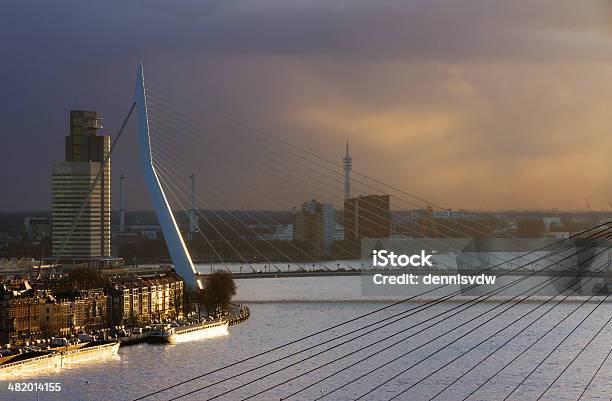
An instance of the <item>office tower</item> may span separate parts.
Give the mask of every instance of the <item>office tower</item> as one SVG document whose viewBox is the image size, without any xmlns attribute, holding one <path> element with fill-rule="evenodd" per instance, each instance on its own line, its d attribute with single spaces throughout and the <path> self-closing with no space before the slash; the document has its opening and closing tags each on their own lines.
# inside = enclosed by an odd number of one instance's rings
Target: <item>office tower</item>
<svg viewBox="0 0 612 401">
<path fill-rule="evenodd" d="M 347 139 L 346 146 L 346 153 L 343 159 L 344 177 L 344 188 L 345 200 L 351 198 L 350 191 L 350 174 L 352 167 L 352 159 L 349 153 L 349 144 Z"/>
<path fill-rule="evenodd" d="M 96 178 L 111 147 L 110 137 L 97 134 L 102 127 L 101 120 L 95 111 L 70 111 L 70 135 L 66 137 L 65 146 L 66 153 L 64 162 L 54 163 L 52 175 L 52 230 L 53 252 L 55 257 L 78 259 L 89 259 L 110 256 L 110 160 L 106 165 L 71 235 L 67 237 L 72 225 Z"/>
<path fill-rule="evenodd" d="M 345 240 L 359 240 L 362 238 L 389 238 L 391 231 L 390 195 L 369 195 L 345 200 L 344 205 L 344 224 Z"/>
<path fill-rule="evenodd" d="M 301 209 L 293 214 L 293 237 L 295 241 L 303 241 L 313 246 L 318 253 L 330 252 L 333 239 L 334 226 L 333 215 L 333 205 L 329 203 L 320 203 L 313 199 L 312 201 L 306 202 L 302 205 Z"/>
</svg>

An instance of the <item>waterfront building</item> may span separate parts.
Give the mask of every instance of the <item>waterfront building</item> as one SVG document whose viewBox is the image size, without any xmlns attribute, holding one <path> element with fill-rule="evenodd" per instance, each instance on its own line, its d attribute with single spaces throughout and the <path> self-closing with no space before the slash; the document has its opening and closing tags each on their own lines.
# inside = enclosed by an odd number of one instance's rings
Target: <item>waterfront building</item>
<svg viewBox="0 0 612 401">
<path fill-rule="evenodd" d="M 137 325 L 148 324 L 153 322 L 179 318 L 182 314 L 183 309 L 184 287 L 183 280 L 173 271 L 172 271 L 163 275 L 152 277 L 125 278 L 112 283 L 109 289 L 108 308 L 110 322 L 114 325 Z"/>
<path fill-rule="evenodd" d="M 45 303 L 46 293 L 32 288 L 27 281 L 16 281 L 4 283 L 0 285 L 0 343 L 3 344 L 22 342 L 37 338 L 41 335 L 40 324 L 40 305 Z"/>
<path fill-rule="evenodd" d="M 345 200 L 344 205 L 344 232 L 345 240 L 349 240 L 358 241 L 362 238 L 389 238 L 391 231 L 390 195 L 367 195 Z"/>
<path fill-rule="evenodd" d="M 102 288 L 87 289 L 47 296 L 45 304 L 40 305 L 40 325 L 41 331 L 51 335 L 58 335 L 75 334 L 81 332 L 89 332 L 93 330 L 103 328 L 107 326 L 107 296 Z"/>
<path fill-rule="evenodd" d="M 65 336 L 70 334 L 70 315 L 70 304 L 65 302 L 58 302 L 54 296 L 48 295 L 45 300 L 45 303 L 41 304 L 39 308 L 40 318 L 40 329 L 47 337 L 58 336 Z"/>
<path fill-rule="evenodd" d="M 96 179 L 110 150 L 111 144 L 110 137 L 97 134 L 102 127 L 101 120 L 95 111 L 70 111 L 70 135 L 66 137 L 65 145 L 66 149 L 65 162 L 54 163 L 52 174 L 52 240 L 54 257 L 85 260 L 109 257 L 111 252 L 110 237 L 110 161 L 105 165 L 100 177 L 71 235 L 67 236 L 79 211 Z"/>
<path fill-rule="evenodd" d="M 324 250 L 329 253 L 334 237 L 333 205 L 329 203 L 321 203 L 314 200 L 304 203 L 299 211 L 294 211 L 293 216 L 293 240 L 301 242 L 306 242 L 315 246 L 315 251 Z"/>
</svg>

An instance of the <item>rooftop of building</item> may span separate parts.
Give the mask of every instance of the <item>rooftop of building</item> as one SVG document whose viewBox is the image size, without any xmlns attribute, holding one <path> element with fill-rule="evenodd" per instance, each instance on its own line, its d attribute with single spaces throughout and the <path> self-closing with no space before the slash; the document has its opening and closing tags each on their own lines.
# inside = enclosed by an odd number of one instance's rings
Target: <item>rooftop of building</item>
<svg viewBox="0 0 612 401">
<path fill-rule="evenodd" d="M 163 285 L 176 283 L 182 281 L 181 277 L 176 272 L 172 271 L 162 275 L 158 275 L 154 277 L 125 277 L 121 279 L 115 279 L 112 284 L 112 288 L 121 291 L 126 289 L 130 289 Z"/>
</svg>

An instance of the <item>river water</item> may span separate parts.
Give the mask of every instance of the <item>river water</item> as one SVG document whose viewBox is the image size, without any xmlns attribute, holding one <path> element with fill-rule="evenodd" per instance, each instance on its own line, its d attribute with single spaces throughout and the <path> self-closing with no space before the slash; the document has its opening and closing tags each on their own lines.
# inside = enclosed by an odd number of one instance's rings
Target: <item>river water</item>
<svg viewBox="0 0 612 401">
<path fill-rule="evenodd" d="M 343 338 L 320 345 L 335 336 L 367 326 L 382 318 L 423 306 L 418 303 L 401 304 L 325 333 L 230 368 L 214 373 L 146 399 L 165 400 L 190 392 L 306 348 L 319 346 L 284 360 L 183 397 L 182 400 L 206 400 L 256 379 L 260 379 L 215 399 L 240 400 L 261 391 L 256 400 L 279 400 L 333 373 L 337 374 L 289 398 L 293 400 L 313 400 L 350 381 L 354 382 L 324 398 L 331 401 L 355 399 L 393 376 L 398 376 L 363 398 L 369 400 L 387 400 L 405 390 L 396 400 L 428 400 L 469 369 L 474 368 L 435 400 L 461 400 L 493 375 L 491 380 L 471 396 L 470 400 L 502 400 L 550 353 L 550 357 L 507 399 L 512 400 L 536 400 L 612 315 L 612 304 L 591 302 L 579 307 L 582 298 L 575 298 L 553 308 L 554 302 L 543 305 L 540 299 L 522 303 L 485 302 L 459 313 L 462 304 L 452 302 L 437 304 L 364 336 L 365 329 Z M 10 382 L 60 382 L 63 390 L 54 393 L 12 392 L 8 390 L 9 381 L 0 381 L 0 400 L 131 400 L 178 382 L 227 365 L 252 355 L 388 305 L 390 300 L 363 297 L 360 292 L 360 277 L 306 277 L 301 278 L 253 279 L 237 280 L 238 292 L 236 298 L 248 304 L 252 314 L 248 321 L 229 328 L 229 335 L 177 344 L 161 345 L 142 344 L 120 348 L 119 357 L 96 362 L 88 362 L 54 372 L 39 373 L 34 376 L 17 377 Z M 612 344 L 612 327 L 608 324 L 541 399 L 546 400 L 576 400 L 605 357 Z M 582 399 L 609 401 L 612 397 L 612 357 L 594 379 Z M 566 320 L 496 376 L 497 371 L 575 309 Z M 554 348 L 592 310 L 591 316 L 553 353 Z M 514 339 L 485 360 L 481 361 L 514 335 Z M 330 350 L 303 361 L 299 361 L 334 345 Z M 509 310 L 487 323 L 486 321 L 511 306 Z M 471 319 L 473 320 L 449 333 L 444 333 Z M 349 368 L 348 366 L 370 355 L 368 359 Z M 358 338 L 343 345 L 338 344 L 361 334 Z M 485 339 L 505 327 L 509 327 L 490 339 Z M 274 371 L 290 364 L 295 366 L 278 372 Z M 367 372 L 386 363 L 384 367 L 372 373 Z M 327 366 L 317 370 L 308 371 L 329 362 Z M 438 321 L 430 330 L 419 331 Z M 483 342 L 464 356 L 459 355 Z M 533 322 L 532 326 L 517 335 L 524 327 Z M 331 360 L 355 352 L 335 362 Z M 535 320 L 547 310 L 545 318 Z M 446 310 L 449 314 L 434 318 Z M 455 362 L 439 368 L 457 357 Z M 358 348 L 370 345 L 357 353 Z"/>
</svg>

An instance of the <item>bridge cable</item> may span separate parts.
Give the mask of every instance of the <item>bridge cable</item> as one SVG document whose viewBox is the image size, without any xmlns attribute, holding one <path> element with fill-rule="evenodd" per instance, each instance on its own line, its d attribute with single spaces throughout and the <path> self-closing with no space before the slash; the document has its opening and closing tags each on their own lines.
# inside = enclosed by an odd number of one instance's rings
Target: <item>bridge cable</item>
<svg viewBox="0 0 612 401">
<path fill-rule="evenodd" d="M 432 397 L 427 401 L 431 401 L 436 398 L 472 371 L 481 365 L 481 364 L 499 351 L 522 333 L 527 327 L 514 335 L 509 339 L 490 353 L 484 358 L 479 361 L 473 366 L 465 372 L 456 378 L 450 383 L 445 386 L 444 388 L 439 391 Z M 505 364 L 501 370 L 510 365 L 512 362 L 511 360 L 509 363 Z M 471 396 L 472 394 L 479 389 L 477 389 L 470 393 Z M 468 395 L 464 400 L 470 397 Z"/>
<path fill-rule="evenodd" d="M 456 378 L 427 401 L 430 401 L 436 398 L 472 371 L 481 365 L 485 361 L 495 354 L 519 335 L 525 330 L 523 329 L 494 350 L 494 351 L 490 353 L 484 358 L 479 361 L 472 367 L 468 370 Z M 464 400 L 468 398 L 488 382 L 491 378 L 495 376 L 504 369 L 512 363 L 516 359 L 514 359 L 506 364 L 490 378 L 480 386 L 476 389 L 471 392 Z M 518 356 L 522 355 L 526 350 L 519 354 Z M 597 336 L 598 332 L 593 338 L 593 339 Z M 601 328 L 605 327 L 605 325 Z M 583 349 L 580 353 L 582 353 Z"/>
<path fill-rule="evenodd" d="M 612 322 L 612 315 L 610 317 L 579 351 L 565 367 L 547 387 L 538 398 L 536 401 L 539 401 L 552 387 L 558 380 L 569 368 L 577 359 L 589 346 L 603 330 L 606 327 Z M 610 297 L 608 295 L 606 298 Z M 612 347 L 610 350 L 612 351 Z"/>
<path fill-rule="evenodd" d="M 580 401 L 583 397 L 584 395 L 591 385 L 595 378 L 599 373 L 601 369 L 609 359 L 612 354 L 612 347 L 611 347 L 606 355 L 603 359 L 585 387 L 576 401 Z"/>
<path fill-rule="evenodd" d="M 606 295 L 597 305 L 594 309 L 589 312 L 589 314 L 582 319 L 577 326 L 576 326 L 563 338 L 561 342 L 556 345 L 545 357 L 545 358 L 538 363 L 521 381 L 520 383 L 516 385 L 510 393 L 506 395 L 502 401 L 507 400 L 511 395 L 515 393 L 517 389 L 523 385 L 523 384 L 550 356 L 562 346 L 565 342 L 591 315 L 595 310 L 609 298 L 609 295 Z M 590 298 L 594 297 L 596 295 L 592 295 Z"/>
<path fill-rule="evenodd" d="M 570 335 L 587 319 L 591 316 L 591 315 L 601 304 L 609 298 L 606 295 L 596 306 L 596 307 L 591 310 L 581 321 L 576 327 L 574 327 L 570 333 Z M 592 295 L 584 301 L 561 321 L 562 322 L 570 316 L 582 306 L 588 302 L 598 294 Z M 389 401 L 393 400 L 403 394 L 411 388 L 412 388 L 417 384 L 424 380 L 422 379 L 405 389 L 401 392 L 395 395 L 395 396 L 388 400 Z M 548 330 L 541 338 L 550 333 L 556 326 L 552 329 Z M 505 400 L 516 390 L 514 390 L 503 400 Z M 425 379 L 430 377 L 432 377 L 430 373 Z M 437 372 L 435 370 L 432 374 Z M 442 367 L 448 366 L 447 364 Z M 358 398 L 357 400 L 363 397 Z M 557 347 L 554 348 L 557 349 Z"/>
<path fill-rule="evenodd" d="M 479 390 L 491 380 L 504 370 L 505 368 L 509 366 L 521 356 L 523 355 L 543 338 L 559 325 L 556 325 L 548 331 L 543 334 L 525 349 L 522 351 L 494 373 L 493 375 L 488 378 L 477 387 L 470 392 L 466 397 L 464 397 L 462 401 L 466 401 L 470 397 Z M 590 299 L 596 295 L 594 295 L 589 298 Z"/>
</svg>

